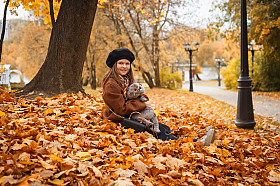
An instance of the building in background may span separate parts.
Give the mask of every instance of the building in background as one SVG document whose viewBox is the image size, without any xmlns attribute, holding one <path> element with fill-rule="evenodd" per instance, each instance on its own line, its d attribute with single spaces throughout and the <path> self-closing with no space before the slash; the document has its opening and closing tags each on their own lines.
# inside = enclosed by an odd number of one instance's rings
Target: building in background
<svg viewBox="0 0 280 186">
<path fill-rule="evenodd" d="M 9 20 L 6 20 L 5 34 L 4 39 L 5 41 L 5 39 L 9 39 L 10 35 L 11 27 Z M 0 29 L 2 30 L 0 30 L 2 34 L 3 19 L 2 21 L 1 19 L 0 24 Z"/>
<path fill-rule="evenodd" d="M 3 72 L 4 73 L 0 74 L 0 86 L 1 86 L 6 90 L 11 90 L 10 77 L 10 71 L 11 65 L 3 65 Z"/>
</svg>

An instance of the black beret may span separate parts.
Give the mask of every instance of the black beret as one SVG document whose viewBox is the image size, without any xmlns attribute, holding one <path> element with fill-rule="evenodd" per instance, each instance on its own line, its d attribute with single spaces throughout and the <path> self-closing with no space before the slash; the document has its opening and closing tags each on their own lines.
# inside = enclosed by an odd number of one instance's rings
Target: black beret
<svg viewBox="0 0 280 186">
<path fill-rule="evenodd" d="M 108 57 L 106 61 L 107 66 L 111 68 L 112 68 L 115 63 L 119 60 L 122 59 L 126 59 L 130 61 L 131 64 L 135 59 L 135 57 L 133 53 L 128 49 L 126 48 L 122 48 L 124 49 L 116 49 L 109 53 Z"/>
</svg>

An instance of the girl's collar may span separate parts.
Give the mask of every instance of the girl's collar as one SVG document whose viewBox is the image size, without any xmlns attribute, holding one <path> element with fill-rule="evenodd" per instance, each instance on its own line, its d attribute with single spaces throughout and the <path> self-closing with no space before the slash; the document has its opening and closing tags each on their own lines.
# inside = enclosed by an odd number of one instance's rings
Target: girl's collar
<svg viewBox="0 0 280 186">
<path fill-rule="evenodd" d="M 119 75 L 121 85 L 124 90 L 128 87 L 129 83 L 129 79 L 127 75 L 125 75 L 125 76 Z"/>
</svg>

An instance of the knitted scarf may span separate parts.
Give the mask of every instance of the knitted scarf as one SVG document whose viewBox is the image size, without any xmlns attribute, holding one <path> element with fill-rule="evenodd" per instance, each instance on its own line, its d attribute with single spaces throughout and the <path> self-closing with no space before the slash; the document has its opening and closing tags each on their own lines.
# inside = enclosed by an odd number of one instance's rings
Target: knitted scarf
<svg viewBox="0 0 280 186">
<path fill-rule="evenodd" d="M 120 81 L 123 89 L 126 89 L 127 88 L 129 84 L 129 80 L 127 75 L 124 76 L 120 75 L 119 75 Z"/>
</svg>

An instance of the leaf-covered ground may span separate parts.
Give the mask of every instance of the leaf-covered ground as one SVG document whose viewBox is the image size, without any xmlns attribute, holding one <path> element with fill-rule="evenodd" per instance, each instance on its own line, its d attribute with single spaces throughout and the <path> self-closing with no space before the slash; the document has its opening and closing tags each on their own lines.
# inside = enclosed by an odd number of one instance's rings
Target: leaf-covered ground
<svg viewBox="0 0 280 186">
<path fill-rule="evenodd" d="M 216 101 L 207 96 L 181 91 L 172 91 L 161 89 L 147 90 L 151 104 L 156 110 L 160 122 L 167 124 L 174 130 L 174 135 L 181 138 L 177 141 L 164 141 L 158 140 L 148 133 L 140 133 L 134 134 L 133 130 L 124 129 L 118 125 L 102 119 L 103 102 L 100 96 L 83 97 L 82 94 L 72 95 L 61 95 L 57 97 L 43 99 L 39 97 L 34 100 L 19 99 L 15 100 L 9 93 L 1 91 L 0 98 L 0 185 L 121 185 L 177 185 L 280 185 L 280 142 L 279 127 L 271 124 L 269 119 L 258 116 L 256 118 L 256 132 L 237 129 L 234 124 L 236 112 L 235 108 L 224 103 Z M 216 131 L 215 143 L 208 147 L 204 147 L 199 144 L 193 144 L 192 138 L 203 136 L 206 132 L 205 128 L 211 124 Z"/>
</svg>

